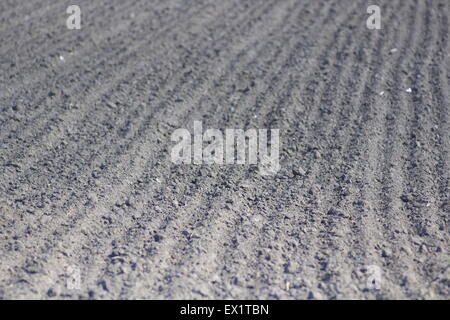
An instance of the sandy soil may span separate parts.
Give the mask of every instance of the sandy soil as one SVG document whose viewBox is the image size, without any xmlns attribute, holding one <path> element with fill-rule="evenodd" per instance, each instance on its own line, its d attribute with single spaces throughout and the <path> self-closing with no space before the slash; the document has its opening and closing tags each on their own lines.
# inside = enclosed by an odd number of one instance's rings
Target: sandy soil
<svg viewBox="0 0 450 320">
<path fill-rule="evenodd" d="M 0 299 L 61 299 L 210 298 L 271 299 L 450 299 L 450 220 L 449 187 L 450 155 L 449 87 L 450 79 L 449 30 L 450 2 L 446 0 L 378 0 L 382 15 L 382 30 L 366 29 L 367 6 L 374 1 L 358 0 L 252 0 L 244 1 L 118 0 L 78 1 L 82 11 L 82 30 L 66 29 L 66 7 L 74 2 L 44 0 L 22 1 L 3 0 L 0 7 Z M 170 156 L 172 132 L 178 128 L 192 128 L 193 121 L 203 121 L 204 128 L 280 128 L 280 171 L 274 176 L 261 176 L 254 165 L 173 165 Z M 367 287 L 373 265 L 380 271 L 380 289 Z M 68 285 L 76 270 L 81 279 L 76 289 Z"/>
</svg>

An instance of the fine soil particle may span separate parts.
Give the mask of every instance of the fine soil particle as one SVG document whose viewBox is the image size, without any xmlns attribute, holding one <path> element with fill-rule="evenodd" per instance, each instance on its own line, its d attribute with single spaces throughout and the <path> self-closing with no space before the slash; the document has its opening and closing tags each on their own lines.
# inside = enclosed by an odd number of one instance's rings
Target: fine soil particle
<svg viewBox="0 0 450 320">
<path fill-rule="evenodd" d="M 80 0 L 82 30 L 68 30 L 64 21 L 65 1 L 5 1 L 0 3 L 0 208 L 0 299 L 135 299 L 146 298 L 193 299 L 197 298 L 276 299 L 450 299 L 449 265 L 450 229 L 449 174 L 450 170 L 449 31 L 449 0 L 402 1 L 380 0 L 382 30 L 366 29 L 368 0 L 169 1 Z M 178 128 L 192 129 L 195 121 L 202 121 L 203 129 L 280 129 L 280 171 L 263 176 L 255 165 L 178 165 L 171 162 L 172 134 Z"/>
</svg>

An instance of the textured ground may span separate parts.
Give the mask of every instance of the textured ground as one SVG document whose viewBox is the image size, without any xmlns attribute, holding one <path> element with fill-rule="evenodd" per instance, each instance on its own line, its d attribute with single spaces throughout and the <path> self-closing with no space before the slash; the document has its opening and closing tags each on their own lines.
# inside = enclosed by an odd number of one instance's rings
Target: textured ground
<svg viewBox="0 0 450 320">
<path fill-rule="evenodd" d="M 449 201 L 450 143 L 450 74 L 449 35 L 450 2 L 446 0 L 381 0 L 382 30 L 366 29 L 367 6 L 375 1 L 357 0 L 271 0 L 189 1 L 173 0 L 23 1 L 2 0 L 0 10 L 0 298 L 123 298 L 356 299 L 450 299 L 450 205 Z M 171 133 L 178 128 L 191 128 L 195 120 L 202 120 L 204 128 L 280 128 L 281 144 L 281 169 L 276 176 L 261 176 L 254 166 L 176 165 L 170 161 Z M 82 30 L 66 29 L 66 7 L 76 1 L 82 8 Z M 380 266 L 382 281 L 380 290 L 367 290 L 368 265 Z M 75 291 L 66 287 L 68 265 L 81 270 L 81 288 Z"/>
</svg>

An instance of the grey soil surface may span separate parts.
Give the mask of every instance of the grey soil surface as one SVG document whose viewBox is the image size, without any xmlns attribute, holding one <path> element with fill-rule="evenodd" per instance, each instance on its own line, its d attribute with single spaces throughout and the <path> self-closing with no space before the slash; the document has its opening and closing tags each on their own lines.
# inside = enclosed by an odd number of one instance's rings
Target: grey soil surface
<svg viewBox="0 0 450 320">
<path fill-rule="evenodd" d="M 449 0 L 310 0 L 186 1 L 176 0 L 20 1 L 2 0 L 0 10 L 0 299 L 132 299 L 136 298 L 343 299 L 450 299 L 450 211 L 449 194 L 450 150 L 449 89 L 450 77 L 449 32 L 450 4 Z M 280 128 L 280 171 L 274 176 L 261 176 L 254 165 L 175 165 L 170 158 L 172 132 L 178 128 L 192 128 L 194 121 L 203 121 L 203 128 Z M 382 30 L 366 29 L 367 6 L 376 2 L 381 8 Z M 82 30 L 66 29 L 66 7 L 71 4 L 80 4 Z M 367 288 L 372 265 L 379 268 L 381 275 L 380 289 Z M 68 287 L 69 270 L 80 270 L 80 288 Z"/>
</svg>

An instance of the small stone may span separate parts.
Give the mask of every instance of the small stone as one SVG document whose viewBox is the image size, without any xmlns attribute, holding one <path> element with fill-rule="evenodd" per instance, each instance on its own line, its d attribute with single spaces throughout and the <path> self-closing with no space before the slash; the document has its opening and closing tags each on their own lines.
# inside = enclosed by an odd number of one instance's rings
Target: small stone
<svg viewBox="0 0 450 320">
<path fill-rule="evenodd" d="M 245 183 L 242 183 L 241 188 L 247 189 L 251 188 L 251 184 L 247 182 L 243 182 Z"/>
<path fill-rule="evenodd" d="M 188 231 L 184 230 L 180 233 L 182 233 L 182 235 L 188 238 L 190 238 L 190 235 Z"/>
<path fill-rule="evenodd" d="M 382 248 L 382 252 L 381 254 L 383 258 L 389 258 L 392 254 L 391 250 L 387 248 L 383 249 Z"/>
<path fill-rule="evenodd" d="M 103 290 L 108 292 L 109 291 L 108 286 L 105 280 L 100 280 L 97 284 L 97 286 L 103 289 Z"/>
<path fill-rule="evenodd" d="M 319 186 L 315 185 L 314 185 L 310 187 L 308 191 L 308 192 L 310 195 L 314 195 L 318 193 L 320 189 Z"/>
<path fill-rule="evenodd" d="M 244 282 L 239 276 L 237 276 L 231 281 L 233 281 L 233 285 L 240 286 L 244 286 L 245 283 Z"/>
<path fill-rule="evenodd" d="M 343 216 L 343 213 L 337 209 L 333 208 L 330 208 L 327 213 L 328 215 L 339 216 Z"/>
<path fill-rule="evenodd" d="M 136 202 L 132 199 L 127 199 L 125 202 L 125 204 L 126 206 L 135 208 L 136 206 Z"/>
<path fill-rule="evenodd" d="M 295 266 L 290 263 L 286 263 L 284 266 L 284 271 L 285 273 L 289 273 L 292 274 L 296 272 L 296 270 Z"/>
<path fill-rule="evenodd" d="M 98 198 L 96 194 L 92 192 L 90 193 L 89 193 L 87 197 L 90 203 L 91 202 L 93 204 L 97 203 L 98 202 Z"/>
<path fill-rule="evenodd" d="M 402 246 L 400 250 L 404 252 L 408 255 L 411 256 L 413 254 L 412 250 L 408 247 L 404 246 L 403 248 Z"/>
<path fill-rule="evenodd" d="M 106 103 L 107 106 L 112 109 L 116 109 L 117 107 L 117 105 L 113 102 L 110 101 Z"/>
<path fill-rule="evenodd" d="M 285 290 L 288 291 L 290 290 L 290 282 L 286 282 L 285 285 Z"/>
<path fill-rule="evenodd" d="M 403 202 L 407 203 L 412 201 L 412 199 L 411 195 L 407 194 L 405 194 L 400 197 L 400 198 Z"/>
<path fill-rule="evenodd" d="M 330 208 L 327 213 L 329 215 L 337 215 L 337 213 L 334 208 Z"/>
<path fill-rule="evenodd" d="M 294 175 L 299 176 L 303 176 L 307 173 L 302 169 L 304 168 L 298 167 L 294 168 L 293 167 L 292 171 Z"/>
<path fill-rule="evenodd" d="M 323 297 L 320 293 L 311 291 L 308 294 L 308 298 L 306 299 L 311 300 L 322 300 L 323 298 Z"/>
<path fill-rule="evenodd" d="M 49 297 L 53 297 L 56 296 L 56 293 L 54 289 L 50 288 L 47 292 L 47 296 Z"/>
<path fill-rule="evenodd" d="M 16 251 L 23 251 L 25 249 L 25 245 L 19 240 L 14 240 L 13 245 L 13 250 Z"/>
</svg>

